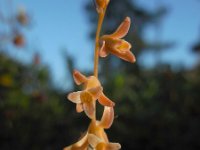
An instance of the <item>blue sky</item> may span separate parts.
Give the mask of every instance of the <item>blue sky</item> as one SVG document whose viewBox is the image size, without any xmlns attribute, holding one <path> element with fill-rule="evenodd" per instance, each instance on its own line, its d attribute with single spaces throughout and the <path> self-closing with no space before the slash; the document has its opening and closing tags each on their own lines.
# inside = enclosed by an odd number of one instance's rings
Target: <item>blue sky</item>
<svg viewBox="0 0 200 150">
<path fill-rule="evenodd" d="M 13 0 L 15 6 L 20 5 L 25 6 L 33 18 L 33 24 L 31 28 L 25 30 L 27 39 L 28 39 L 27 49 L 17 51 L 14 55 L 26 61 L 30 61 L 33 53 L 37 51 L 41 54 L 42 62 L 50 67 L 52 71 L 52 77 L 54 78 L 54 82 L 60 87 L 66 88 L 70 86 L 71 80 L 69 80 L 69 75 L 66 68 L 62 54 L 63 50 L 61 49 L 66 48 L 67 53 L 75 58 L 76 68 L 83 70 L 91 70 L 93 67 L 93 63 L 92 59 L 94 46 L 92 42 L 88 37 L 90 27 L 87 16 L 85 12 L 84 6 L 88 1 L 92 2 L 92 0 Z M 160 55 L 162 61 L 172 64 L 174 66 L 181 64 L 185 67 L 190 68 L 195 65 L 197 58 L 194 54 L 192 54 L 190 49 L 193 43 L 199 39 L 200 41 L 200 17 L 199 13 L 200 7 L 200 1 L 198 0 L 137 0 L 138 4 L 150 10 L 157 8 L 156 2 L 167 6 L 170 10 L 163 20 L 162 27 L 161 41 L 171 41 L 176 43 L 175 47 L 168 50 Z M 154 54 L 148 53 L 138 61 L 143 62 L 143 65 L 151 67 L 155 65 Z M 153 41 L 155 37 L 155 28 L 152 26 L 147 29 L 146 34 L 146 38 Z"/>
<path fill-rule="evenodd" d="M 169 12 L 163 20 L 161 29 L 162 29 L 161 37 L 160 41 L 171 41 L 175 42 L 175 46 L 166 51 L 161 54 L 161 58 L 163 62 L 166 62 L 171 64 L 174 66 L 181 65 L 184 67 L 189 68 L 193 67 L 196 63 L 198 57 L 191 53 L 191 49 L 192 45 L 193 44 L 199 40 L 200 40 L 200 17 L 199 13 L 200 7 L 200 1 L 198 0 L 169 0 L 165 1 L 165 0 L 154 0 L 154 4 L 152 1 L 148 3 L 144 0 L 140 0 L 141 5 L 146 8 L 152 9 L 152 10 L 157 7 L 156 4 L 157 1 L 161 4 L 162 4 L 168 8 L 169 8 Z M 148 29 L 146 37 L 150 40 L 154 38 L 155 38 L 154 31 L 153 27 Z M 154 65 L 154 59 L 153 54 L 148 54 L 146 58 L 149 60 L 145 62 L 145 64 L 149 64 L 150 66 Z"/>
</svg>

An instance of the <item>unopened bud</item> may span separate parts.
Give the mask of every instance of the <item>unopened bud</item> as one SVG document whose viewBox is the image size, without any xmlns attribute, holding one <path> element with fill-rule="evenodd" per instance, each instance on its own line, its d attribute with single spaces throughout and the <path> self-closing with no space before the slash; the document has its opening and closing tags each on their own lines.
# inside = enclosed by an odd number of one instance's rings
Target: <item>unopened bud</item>
<svg viewBox="0 0 200 150">
<path fill-rule="evenodd" d="M 97 10 L 98 13 L 102 12 L 107 6 L 110 1 L 111 0 L 96 0 Z"/>
</svg>

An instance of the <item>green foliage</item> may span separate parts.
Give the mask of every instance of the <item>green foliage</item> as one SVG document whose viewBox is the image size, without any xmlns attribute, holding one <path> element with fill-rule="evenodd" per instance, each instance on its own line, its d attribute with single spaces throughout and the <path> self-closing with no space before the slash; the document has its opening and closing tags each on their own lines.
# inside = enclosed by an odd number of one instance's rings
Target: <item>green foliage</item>
<svg viewBox="0 0 200 150">
<path fill-rule="evenodd" d="M 34 64 L 25 65 L 19 62 L 15 61 L 7 56 L 1 52 L 0 57 L 0 125 L 0 150 L 7 150 L 14 149 L 18 150 L 27 149 L 33 150 L 40 149 L 61 149 L 68 144 L 74 141 L 80 134 L 79 132 L 85 128 L 84 121 L 82 121 L 83 125 L 79 128 L 80 121 L 79 120 L 79 115 L 76 114 L 73 108 L 74 106 L 70 102 L 66 101 L 66 97 L 64 93 L 62 93 L 54 88 L 51 82 L 49 75 L 49 70 L 45 67 L 33 65 Z M 78 131 L 77 129 L 81 129 Z M 75 135 L 71 136 L 68 135 Z"/>
<path fill-rule="evenodd" d="M 114 100 L 116 100 L 116 120 L 110 132 L 113 139 L 121 142 L 123 149 L 164 149 L 185 149 L 183 150 L 192 149 L 196 150 L 199 149 L 199 131 L 198 126 L 200 125 L 198 119 L 200 117 L 199 106 L 200 106 L 199 99 L 200 98 L 199 87 L 200 83 L 198 78 L 199 74 L 199 69 L 197 68 L 192 71 L 181 71 L 176 73 L 171 71 L 171 69 L 167 69 L 163 71 L 150 70 L 141 72 L 140 76 L 136 76 L 134 73 L 130 74 L 123 74 L 124 86 L 117 86 L 116 81 L 120 76 L 116 74 L 116 79 L 107 81 L 107 85 L 104 89 L 105 91 L 109 90 L 109 93 Z M 110 88 L 114 86 L 114 88 Z"/>
<path fill-rule="evenodd" d="M 163 71 L 155 69 L 153 70 L 140 70 L 136 73 L 132 72 L 112 72 L 104 83 L 104 89 L 105 93 L 116 102 L 115 111 L 115 122 L 108 132 L 112 141 L 120 141 L 123 148 L 128 150 L 137 149 L 170 149 L 195 150 L 199 149 L 199 117 L 200 79 L 199 81 L 200 69 L 197 67 L 190 71 L 186 71 L 182 70 L 178 72 L 174 72 L 169 68 L 163 69 Z M 32 65 L 24 65 L 11 59 L 6 56 L 1 54 L 0 65 L 1 63 L 0 72 L 1 81 L 0 84 L 0 144 L 0 149 L 4 150 L 17 149 L 15 150 L 28 149 L 32 150 L 39 149 L 61 149 L 66 146 L 77 140 L 81 133 L 79 132 L 86 130 L 88 121 L 86 117 L 80 119 L 83 115 L 77 114 L 74 110 L 74 105 L 67 101 L 65 95 L 53 88 L 48 77 L 48 69 L 39 66 L 34 69 Z M 4 83 L 1 76 L 7 74 L 12 82 Z M 27 74 L 31 77 L 34 77 L 34 83 L 32 78 L 28 78 Z"/>
</svg>

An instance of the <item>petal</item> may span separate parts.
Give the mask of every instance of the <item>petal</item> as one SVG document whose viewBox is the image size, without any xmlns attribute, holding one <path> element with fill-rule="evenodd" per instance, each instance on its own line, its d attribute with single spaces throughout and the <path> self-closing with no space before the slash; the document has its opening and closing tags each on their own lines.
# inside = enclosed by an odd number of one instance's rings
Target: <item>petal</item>
<svg viewBox="0 0 200 150">
<path fill-rule="evenodd" d="M 114 33 L 108 36 L 115 38 L 122 38 L 127 34 L 130 27 L 131 22 L 130 17 L 126 17 L 125 19 L 120 25 Z"/>
<path fill-rule="evenodd" d="M 99 97 L 98 100 L 101 105 L 106 106 L 112 107 L 116 104 L 112 101 L 102 93 Z"/>
<path fill-rule="evenodd" d="M 131 46 L 132 47 L 130 43 L 122 39 L 121 40 L 121 44 L 119 45 L 117 45 L 113 48 L 115 48 L 119 51 L 123 51 L 121 52 L 125 51 L 130 50 Z"/>
<path fill-rule="evenodd" d="M 102 36 L 102 40 L 105 40 L 106 44 L 105 42 L 105 45 L 107 49 L 106 49 L 109 53 L 111 49 L 112 50 L 113 48 L 113 50 L 122 45 L 124 41 L 124 40 L 116 38 L 112 38 L 106 35 L 104 36 Z"/>
<path fill-rule="evenodd" d="M 99 98 L 100 94 L 102 94 L 103 89 L 102 86 L 98 86 L 90 89 L 88 89 L 88 92 L 92 95 L 94 100 L 97 100 Z"/>
<path fill-rule="evenodd" d="M 124 52 L 116 52 L 115 55 L 124 60 L 129 62 L 133 63 L 137 60 L 136 59 L 133 53 L 129 50 L 128 50 Z M 114 54 L 114 53 L 113 52 L 113 54 Z"/>
<path fill-rule="evenodd" d="M 99 51 L 99 56 L 101 57 L 105 57 L 109 54 L 106 50 L 105 43 L 105 41 L 103 41 L 102 45 Z"/>
<path fill-rule="evenodd" d="M 94 101 L 90 101 L 92 102 L 83 103 L 83 109 L 88 117 L 91 119 L 94 119 L 95 117 L 95 102 Z"/>
<path fill-rule="evenodd" d="M 94 99 L 92 95 L 93 94 L 91 94 L 86 90 L 85 90 L 80 94 L 80 98 L 82 103 L 87 103 L 95 101 L 94 100 Z"/>
<path fill-rule="evenodd" d="M 89 76 L 87 82 L 85 84 L 85 89 L 87 90 L 98 86 L 102 86 L 101 85 L 99 81 L 98 78 L 97 78 L 94 76 Z"/>
<path fill-rule="evenodd" d="M 107 144 L 102 142 L 100 143 L 96 146 L 96 150 L 108 150 L 104 148 L 107 146 L 105 145 Z"/>
<path fill-rule="evenodd" d="M 109 143 L 105 145 L 107 146 L 106 147 L 105 150 L 117 150 L 121 149 L 121 145 L 118 143 Z"/>
<path fill-rule="evenodd" d="M 79 104 L 76 104 L 76 110 L 79 114 L 80 113 L 83 111 L 83 106 L 80 102 Z"/>
<path fill-rule="evenodd" d="M 93 134 L 88 134 L 88 143 L 94 148 L 101 142 L 103 141 L 100 139 L 100 138 Z"/>
<path fill-rule="evenodd" d="M 79 85 L 87 81 L 87 77 L 80 73 L 79 71 L 75 70 L 73 72 L 73 77 L 76 84 Z"/>
<path fill-rule="evenodd" d="M 113 107 L 109 107 L 105 106 L 104 109 L 103 115 L 100 122 L 99 121 L 99 126 L 100 126 L 105 129 L 111 128 L 109 127 L 112 125 L 114 118 L 114 111 Z"/>
<path fill-rule="evenodd" d="M 107 135 L 104 130 L 105 129 L 100 126 L 99 125 L 99 121 L 94 120 L 96 121 L 91 121 L 91 122 L 88 129 L 88 133 L 94 134 L 95 135 L 105 142 L 108 143 L 108 139 Z"/>
<path fill-rule="evenodd" d="M 64 148 L 63 150 L 86 150 L 86 149 L 88 146 L 88 133 L 86 133 L 85 136 L 82 137 L 78 142 L 74 144 Z"/>
<path fill-rule="evenodd" d="M 78 92 L 73 92 L 68 94 L 67 98 L 74 103 L 81 103 L 80 97 L 80 93 L 83 91 L 76 91 Z"/>
</svg>

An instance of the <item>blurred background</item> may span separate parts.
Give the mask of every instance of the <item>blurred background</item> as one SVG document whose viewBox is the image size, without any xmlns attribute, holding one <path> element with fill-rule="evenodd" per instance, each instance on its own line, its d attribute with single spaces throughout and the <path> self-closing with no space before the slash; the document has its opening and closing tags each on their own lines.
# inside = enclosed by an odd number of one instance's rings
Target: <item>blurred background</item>
<svg viewBox="0 0 200 150">
<path fill-rule="evenodd" d="M 123 150 L 200 150 L 200 45 L 200 0 L 167 0 L 153 0 L 149 1 L 141 0 L 111 0 L 103 26 L 102 33 L 112 33 L 126 16 L 130 16 L 132 21 L 130 31 L 125 38 L 133 45 L 132 52 L 136 55 L 137 61 L 134 65 L 118 59 L 113 55 L 100 60 L 100 79 L 104 87 L 105 94 L 116 102 L 114 124 L 107 132 L 111 141 L 121 143 Z M 82 113 L 78 115 L 75 111 L 75 105 L 67 100 L 66 96 L 68 92 L 79 90 L 72 80 L 72 72 L 74 68 L 87 75 L 91 75 L 93 71 L 93 60 L 94 38 L 97 22 L 97 14 L 92 0 L 51 0 L 36 1 L 16 0 L 0 0 L 0 150 L 40 150 L 59 150 L 76 141 L 87 128 L 90 120 Z M 97 108 L 100 116 L 102 108 Z"/>
</svg>

